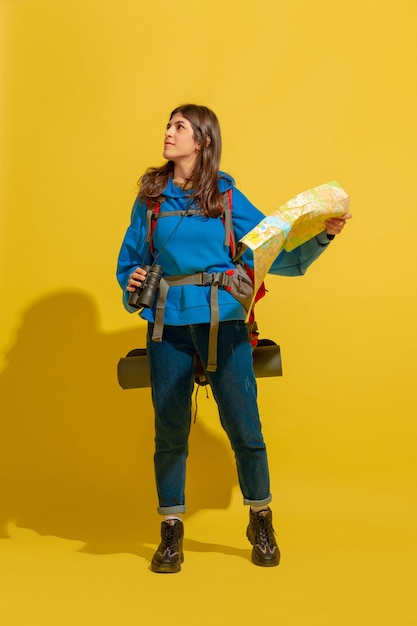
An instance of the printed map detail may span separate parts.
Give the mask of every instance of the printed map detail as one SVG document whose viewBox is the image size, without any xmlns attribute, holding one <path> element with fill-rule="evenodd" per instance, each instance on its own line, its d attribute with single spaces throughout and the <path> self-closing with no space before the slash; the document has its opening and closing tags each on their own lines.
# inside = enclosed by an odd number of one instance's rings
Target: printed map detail
<svg viewBox="0 0 417 626">
<path fill-rule="evenodd" d="M 324 223 L 330 218 L 343 216 L 349 209 L 349 197 L 336 181 L 332 181 L 301 193 L 265 218 L 253 229 L 242 238 L 239 243 L 239 250 L 252 249 L 254 258 L 254 291 L 255 295 L 274 261 L 283 250 L 290 251 L 317 235 L 325 229 Z"/>
</svg>

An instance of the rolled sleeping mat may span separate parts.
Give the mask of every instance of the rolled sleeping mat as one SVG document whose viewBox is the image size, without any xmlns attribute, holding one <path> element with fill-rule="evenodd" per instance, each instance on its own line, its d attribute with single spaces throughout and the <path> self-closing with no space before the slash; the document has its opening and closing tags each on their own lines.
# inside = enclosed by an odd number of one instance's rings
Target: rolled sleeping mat
<svg viewBox="0 0 417 626">
<path fill-rule="evenodd" d="M 282 365 L 280 347 L 274 341 L 267 339 L 260 339 L 253 352 L 253 365 L 256 378 L 282 376 Z"/>
<path fill-rule="evenodd" d="M 130 351 L 125 358 L 121 358 L 118 363 L 117 370 L 117 374 L 119 385 L 124 389 L 128 389 L 150 387 L 150 370 L 146 350 L 146 348 L 139 348 Z"/>
<path fill-rule="evenodd" d="M 119 360 L 117 368 L 117 373 L 119 385 L 124 389 L 129 389 L 150 387 L 150 370 L 146 352 L 146 348 L 139 348 L 130 351 L 125 357 Z M 253 352 L 253 362 L 255 375 L 257 378 L 282 376 L 282 368 L 280 348 L 274 341 L 267 339 L 261 339 Z M 200 368 L 197 366 L 195 383 L 204 385 L 208 382 Z"/>
</svg>

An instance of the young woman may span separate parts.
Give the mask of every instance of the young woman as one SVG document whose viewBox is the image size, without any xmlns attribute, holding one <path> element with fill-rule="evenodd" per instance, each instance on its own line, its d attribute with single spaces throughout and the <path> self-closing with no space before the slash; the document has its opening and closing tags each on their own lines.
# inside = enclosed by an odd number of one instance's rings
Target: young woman
<svg viewBox="0 0 417 626">
<path fill-rule="evenodd" d="M 148 323 L 147 350 L 151 373 L 152 398 L 155 412 L 155 472 L 159 503 L 158 512 L 162 515 L 161 542 L 152 560 L 153 572 L 179 572 L 183 559 L 183 531 L 182 514 L 186 511 L 184 490 L 196 357 L 200 359 L 218 405 L 221 423 L 228 436 L 235 455 L 238 477 L 244 503 L 250 507 L 247 536 L 252 546 L 252 560 L 257 566 L 278 566 L 280 554 L 272 524 L 271 499 L 267 454 L 259 416 L 251 346 L 245 321 L 246 309 L 217 278 L 234 267 L 225 229 L 228 220 L 223 205 L 224 194 L 231 190 L 233 230 L 237 241 L 258 224 L 264 217 L 235 186 L 232 177 L 220 171 L 221 139 L 219 123 L 214 113 L 207 107 L 189 104 L 177 108 L 171 113 L 165 134 L 163 155 L 167 162 L 161 167 L 149 169 L 141 178 L 139 192 L 132 211 L 131 223 L 124 238 L 118 261 L 117 277 L 124 294 L 124 304 L 128 311 L 135 312 L 140 304 L 129 304 L 130 296 L 156 290 L 155 303 L 149 302 L 140 314 Z M 291 252 L 282 252 L 271 267 L 270 273 L 290 276 L 303 274 L 307 268 L 326 248 L 332 238 L 342 230 L 349 215 L 339 219 L 331 219 L 325 224 L 326 230 Z M 245 251 L 244 262 L 253 267 L 251 252 Z M 161 283 L 155 265 L 162 267 Z M 157 219 L 151 220 L 152 211 Z"/>
</svg>

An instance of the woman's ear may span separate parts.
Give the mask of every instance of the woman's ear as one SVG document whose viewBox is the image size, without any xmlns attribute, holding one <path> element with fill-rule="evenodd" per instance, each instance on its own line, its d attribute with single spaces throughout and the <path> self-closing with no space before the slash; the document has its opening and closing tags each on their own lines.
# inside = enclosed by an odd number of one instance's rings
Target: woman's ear
<svg viewBox="0 0 417 626">
<path fill-rule="evenodd" d="M 211 138 L 208 134 L 205 139 L 205 146 L 208 147 L 211 143 Z M 201 150 L 201 145 L 200 141 L 196 141 L 196 152 L 202 151 Z"/>
</svg>

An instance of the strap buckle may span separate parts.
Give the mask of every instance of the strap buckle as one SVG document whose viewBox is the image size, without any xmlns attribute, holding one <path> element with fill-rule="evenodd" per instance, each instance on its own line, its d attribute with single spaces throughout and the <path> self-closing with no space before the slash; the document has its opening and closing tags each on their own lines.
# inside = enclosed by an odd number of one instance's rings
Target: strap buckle
<svg viewBox="0 0 417 626">
<path fill-rule="evenodd" d="M 211 286 L 216 285 L 222 288 L 226 288 L 230 286 L 231 282 L 231 276 L 226 272 L 219 272 L 209 273 L 203 272 L 201 275 L 201 286 Z"/>
</svg>

